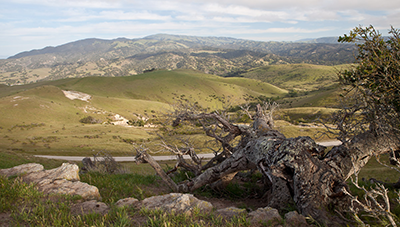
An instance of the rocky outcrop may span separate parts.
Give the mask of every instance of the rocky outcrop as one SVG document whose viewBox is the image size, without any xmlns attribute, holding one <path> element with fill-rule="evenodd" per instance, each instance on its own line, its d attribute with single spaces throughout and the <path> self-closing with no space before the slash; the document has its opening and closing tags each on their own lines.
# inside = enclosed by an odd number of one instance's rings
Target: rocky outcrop
<svg viewBox="0 0 400 227">
<path fill-rule="evenodd" d="M 139 200 L 135 198 L 129 197 L 130 198 L 126 198 L 118 200 L 115 204 L 117 207 L 123 207 L 136 206 L 139 202 Z"/>
<path fill-rule="evenodd" d="M 91 201 L 85 201 L 85 202 L 72 205 L 71 209 L 71 213 L 74 215 L 82 214 L 95 213 L 106 214 L 109 210 L 109 208 L 105 203 L 94 200 L 89 200 Z"/>
<path fill-rule="evenodd" d="M 80 214 L 95 213 L 105 214 L 109 211 L 109 207 L 105 203 L 99 202 L 101 198 L 97 187 L 81 182 L 79 176 L 79 170 L 78 166 L 74 164 L 64 163 L 60 167 L 46 171 L 41 164 L 30 163 L 7 169 L 0 169 L 0 174 L 8 177 L 17 175 L 27 182 L 34 183 L 38 190 L 48 194 L 52 193 L 61 194 L 80 195 L 83 199 L 88 201 L 72 205 L 71 210 L 72 214 L 76 215 Z M 170 193 L 171 194 L 150 197 L 140 201 L 135 198 L 127 198 L 118 200 L 115 204 L 116 207 L 128 207 L 145 208 L 153 210 L 160 209 L 169 212 L 183 213 L 190 216 L 195 208 L 199 209 L 202 213 L 210 213 L 213 209 L 213 205 L 209 202 L 197 199 L 192 194 Z M 241 209 L 234 207 L 220 209 L 215 211 L 216 215 L 227 219 L 240 215 L 246 215 L 252 226 L 258 226 L 262 225 L 275 226 L 296 227 L 304 227 L 309 226 L 306 221 L 305 217 L 299 214 L 295 211 L 290 212 L 285 215 L 285 222 L 276 209 L 268 207 L 260 208 L 255 211 L 248 213 L 245 209 Z"/>
<path fill-rule="evenodd" d="M 12 176 L 19 175 L 27 174 L 35 172 L 43 171 L 44 169 L 43 165 L 35 163 L 27 163 L 29 164 L 25 164 L 21 165 L 6 169 L 0 169 L 0 175 L 2 175 L 8 177 Z"/>
<path fill-rule="evenodd" d="M 54 169 L 48 170 L 44 170 L 43 166 L 39 164 L 32 163 L 26 164 L 7 169 L 0 170 L 0 174 L 7 177 L 11 176 L 16 175 L 20 176 L 24 181 L 30 183 L 34 183 L 38 190 L 48 194 L 54 193 L 59 194 L 79 195 L 85 200 L 90 200 L 94 199 L 97 200 L 101 199 L 98 188 L 90 185 L 86 183 L 80 182 L 79 173 L 79 167 L 75 164 L 64 163 L 59 167 Z"/>
<path fill-rule="evenodd" d="M 210 212 L 213 207 L 211 203 L 197 199 L 192 194 L 171 193 L 166 195 L 158 196 L 154 196 L 143 200 L 140 205 L 143 207 L 150 209 L 161 209 L 167 212 L 177 212 L 186 214 L 191 216 L 192 210 L 196 207 L 203 212 Z"/>
</svg>

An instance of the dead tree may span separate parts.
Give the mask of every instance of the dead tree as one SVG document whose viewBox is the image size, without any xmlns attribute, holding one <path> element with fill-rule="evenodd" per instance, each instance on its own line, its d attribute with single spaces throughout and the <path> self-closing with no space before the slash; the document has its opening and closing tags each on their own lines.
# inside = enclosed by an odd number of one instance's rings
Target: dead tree
<svg viewBox="0 0 400 227">
<path fill-rule="evenodd" d="M 318 145 L 310 137 L 287 138 L 271 127 L 272 119 L 268 119 L 259 105 L 252 126 L 235 125 L 231 123 L 216 112 L 212 113 L 192 114 L 188 112 L 179 114 L 172 124 L 176 126 L 182 122 L 196 120 L 215 120 L 214 128 L 209 126 L 204 126 L 207 135 L 218 141 L 224 150 L 213 159 L 224 158 L 216 164 L 206 164 L 207 168 L 197 168 L 197 176 L 189 181 L 171 185 L 172 190 L 183 192 L 191 192 L 205 185 L 213 183 L 226 177 L 230 178 L 240 171 L 252 169 L 258 169 L 269 181 L 272 186 L 271 202 L 270 206 L 276 207 L 283 206 L 292 198 L 298 209 L 303 215 L 308 216 L 325 223 L 332 223 L 331 213 L 332 209 L 341 210 L 349 205 L 350 201 L 347 191 L 345 181 L 355 172 L 359 171 L 368 161 L 372 156 L 400 149 L 400 142 L 397 137 L 389 135 L 383 136 L 371 132 L 367 132 L 357 135 L 350 141 L 335 147 L 325 154 L 325 147 Z M 138 152 L 137 159 L 147 159 L 147 152 Z M 215 127 L 222 129 L 226 134 L 217 134 Z M 232 143 L 236 139 L 240 140 L 234 147 Z M 170 186 L 171 181 L 164 178 Z M 209 163 L 215 163 L 214 159 Z"/>
<path fill-rule="evenodd" d="M 258 105 L 252 126 L 232 124 L 225 115 L 217 112 L 207 113 L 196 111 L 192 108 L 188 108 L 184 111 L 177 111 L 172 125 L 177 126 L 186 122 L 195 121 L 199 122 L 207 135 L 219 143 L 222 149 L 211 161 L 203 166 L 195 157 L 193 150 L 189 150 L 195 164 L 193 168 L 197 171 L 194 178 L 177 184 L 168 180 L 168 176 L 163 177 L 174 191 L 191 192 L 205 185 L 210 184 L 225 178 L 230 179 L 239 171 L 253 169 L 258 169 L 269 181 L 265 183 L 272 187 L 270 205 L 274 207 L 284 206 L 289 199 L 294 201 L 300 213 L 306 216 L 310 216 L 319 221 L 328 225 L 339 220 L 331 216 L 333 211 L 340 212 L 346 209 L 357 200 L 348 193 L 346 181 L 352 175 L 365 166 L 371 157 L 386 153 L 392 153 L 400 149 L 400 110 L 399 75 L 398 70 L 400 63 L 398 52 L 399 48 L 400 32 L 392 28 L 390 33 L 394 36 L 388 41 L 384 41 L 372 26 L 365 29 L 357 28 L 348 36 L 340 39 L 346 42 L 350 42 L 360 36 L 363 42 L 359 42 L 359 54 L 358 58 L 360 65 L 351 70 L 340 73 L 342 85 L 352 88 L 345 96 L 345 104 L 340 112 L 334 116 L 335 130 L 340 133 L 336 137 L 342 141 L 342 145 L 333 147 L 329 152 L 325 152 L 326 148 L 317 144 L 310 137 L 287 138 L 273 128 L 272 114 L 266 114 L 262 107 Z M 144 150 L 139 150 L 137 160 L 151 161 Z M 175 150 L 178 156 L 188 152 L 183 149 L 168 147 Z"/>
</svg>

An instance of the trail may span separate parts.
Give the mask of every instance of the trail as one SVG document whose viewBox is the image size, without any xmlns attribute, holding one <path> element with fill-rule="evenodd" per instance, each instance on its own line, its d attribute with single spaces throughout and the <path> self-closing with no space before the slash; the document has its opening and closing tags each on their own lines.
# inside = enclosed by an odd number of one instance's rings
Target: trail
<svg viewBox="0 0 400 227">
<path fill-rule="evenodd" d="M 36 157 L 51 159 L 63 160 L 72 161 L 80 161 L 84 158 L 86 157 L 82 156 L 62 156 L 42 155 L 33 155 Z M 132 156 L 122 156 L 120 157 L 112 157 L 118 162 L 134 162 L 136 157 Z M 157 161 L 161 161 L 176 160 L 176 156 L 174 155 L 167 155 L 165 156 L 151 156 Z M 317 143 L 323 146 L 329 147 L 330 146 L 337 146 L 341 144 L 341 142 L 336 140 L 331 140 L 333 141 L 317 142 Z M 207 159 L 210 159 L 214 157 L 214 153 L 208 153 L 204 154 L 199 154 L 197 155 L 201 158 Z M 184 155 L 185 160 L 186 159 L 190 159 L 189 155 Z M 93 160 L 93 157 L 90 158 Z"/>
</svg>

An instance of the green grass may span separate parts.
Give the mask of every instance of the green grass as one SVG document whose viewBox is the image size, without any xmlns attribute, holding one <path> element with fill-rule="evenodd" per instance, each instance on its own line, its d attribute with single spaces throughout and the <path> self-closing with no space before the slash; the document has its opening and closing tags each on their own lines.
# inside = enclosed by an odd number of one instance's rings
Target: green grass
<svg viewBox="0 0 400 227">
<path fill-rule="evenodd" d="M 161 192 L 164 193 L 168 193 L 170 192 L 167 188 L 156 192 L 152 189 L 160 187 L 164 184 L 159 177 L 154 174 L 152 175 L 142 175 L 137 173 L 113 174 L 105 174 L 93 172 L 90 172 L 85 174 L 81 175 L 81 181 L 95 186 L 99 188 L 99 191 L 102 197 L 102 201 L 108 204 L 114 203 L 121 199 L 129 197 L 133 197 L 142 200 L 145 198 L 157 195 Z"/>
<path fill-rule="evenodd" d="M 243 96 L 261 96 L 271 97 L 286 94 L 286 91 L 265 83 L 258 81 L 241 78 L 223 78 L 189 70 L 163 71 L 162 70 L 135 76 L 111 78 L 107 77 L 92 77 L 44 82 L 19 86 L 6 87 L 0 91 L 0 149 L 16 149 L 30 154 L 67 155 L 92 155 L 101 150 L 111 151 L 113 155 L 129 155 L 133 149 L 131 144 L 125 141 L 137 143 L 155 141 L 154 129 L 144 128 L 131 128 L 102 124 L 88 125 L 79 123 L 81 119 L 90 116 L 104 122 L 110 122 L 115 113 L 135 122 L 138 115 L 147 117 L 152 121 L 158 121 L 157 115 L 171 108 L 169 104 L 179 99 L 186 99 L 198 102 L 206 107 L 217 108 L 222 108 L 226 103 L 237 104 L 244 102 Z M 77 100 L 70 100 L 64 96 L 62 90 L 76 90 L 92 95 L 92 99 L 88 102 Z M 31 125 L 42 125 L 34 128 L 28 126 Z"/>
<path fill-rule="evenodd" d="M 111 78 L 107 77 L 91 77 L 79 79 L 67 80 L 62 84 L 55 85 L 63 89 L 78 90 L 95 96 L 146 100 L 164 103 L 173 103 L 174 99 L 183 95 L 188 99 L 195 100 L 204 106 L 209 106 L 214 108 L 218 107 L 218 101 L 209 98 L 215 96 L 220 97 L 231 97 L 232 101 L 236 102 L 241 101 L 243 96 L 246 94 L 257 96 L 262 95 L 269 97 L 285 94 L 286 91 L 275 87 L 265 83 L 246 79 L 241 79 L 241 83 L 231 79 L 225 79 L 217 76 L 205 74 L 196 71 L 186 70 L 182 70 L 166 71 L 160 70 L 144 74 L 132 76 Z"/>
<path fill-rule="evenodd" d="M 0 169 L 12 168 L 12 167 L 23 164 L 28 163 L 40 163 L 47 169 L 59 167 L 63 162 L 63 161 L 58 160 L 46 159 L 38 158 L 24 153 L 20 153 L 20 151 L 16 151 L 0 149 L 0 160 Z"/>
<path fill-rule="evenodd" d="M 285 120 L 288 122 L 296 124 L 301 123 L 310 123 L 315 121 L 317 123 L 318 120 L 324 120 L 329 119 L 329 117 L 335 112 L 339 110 L 334 108 L 314 107 L 298 107 L 296 108 L 291 108 L 279 109 L 276 114 L 281 116 L 281 119 Z"/>
<path fill-rule="evenodd" d="M 47 195 L 37 192 L 33 186 L 22 182 L 17 178 L 6 179 L 0 176 L 0 213 L 10 213 L 10 219 L 5 219 L 9 224 L 16 225 L 49 226 L 166 226 L 250 226 L 249 221 L 243 215 L 229 219 L 223 219 L 212 212 L 207 214 L 196 211 L 190 216 L 179 214 L 166 213 L 158 210 L 152 211 L 144 209 L 126 208 L 116 208 L 112 204 L 121 198 L 132 197 L 140 199 L 155 195 L 169 193 L 170 189 L 165 186 L 158 176 L 156 176 L 148 164 L 137 165 L 130 163 L 123 163 L 123 167 L 134 173 L 116 174 L 111 175 L 92 172 L 81 175 L 81 180 L 98 187 L 104 202 L 110 205 L 110 212 L 106 215 L 95 214 L 73 215 L 70 208 L 75 203 L 80 202 L 79 197 Z M 11 151 L 6 152 L 2 151 L 0 155 L 0 168 L 6 168 L 12 165 L 33 162 L 44 164 L 48 169 L 61 165 L 52 160 L 36 158 Z M 395 182 L 400 177 L 399 173 L 382 166 L 372 159 L 360 173 L 359 178 L 365 178 L 374 177 L 379 180 L 390 182 Z M 250 182 L 242 184 L 231 183 L 218 197 L 222 196 L 234 200 L 241 200 L 248 195 L 253 193 L 257 188 L 254 184 L 260 178 L 256 173 Z M 391 209 L 397 216 L 400 212 L 400 206 L 393 204 Z M 207 193 L 198 191 L 204 196 L 215 196 L 214 192 Z M 170 162 L 162 163 L 163 169 L 174 164 Z M 391 188 L 390 195 L 391 199 L 395 199 L 395 192 Z M 362 196 L 358 191 L 351 187 L 351 191 L 357 195 Z M 383 156 L 382 161 L 388 162 L 388 156 Z M 368 181 L 361 184 L 368 186 Z"/>
<path fill-rule="evenodd" d="M 176 213 L 167 213 L 161 210 L 148 210 L 144 208 L 140 209 L 129 207 L 118 208 L 111 204 L 108 213 L 104 215 L 96 213 L 80 214 L 75 214 L 71 208 L 75 204 L 81 202 L 79 197 L 59 195 L 45 195 L 37 191 L 33 185 L 21 182 L 19 178 L 13 179 L 7 179 L 0 175 L 0 213 L 7 213 L 0 221 L 0 225 L 23 226 L 152 226 L 250 226 L 249 222 L 244 215 L 235 217 L 230 219 L 223 219 L 212 212 L 207 214 L 195 209 L 191 215 Z M 136 181 L 141 187 L 152 182 L 147 180 L 141 180 L 137 177 Z M 111 184 L 114 185 L 122 182 L 118 181 Z"/>
<path fill-rule="evenodd" d="M 257 79 L 261 81 L 266 82 L 287 90 L 292 89 L 300 91 L 309 91 L 316 90 L 320 88 L 327 87 L 333 85 L 337 79 L 337 72 L 343 68 L 348 67 L 347 65 L 331 66 L 318 65 L 304 64 L 284 64 L 280 65 L 274 65 L 266 66 L 254 69 L 242 75 L 245 76 L 243 77 Z"/>
</svg>

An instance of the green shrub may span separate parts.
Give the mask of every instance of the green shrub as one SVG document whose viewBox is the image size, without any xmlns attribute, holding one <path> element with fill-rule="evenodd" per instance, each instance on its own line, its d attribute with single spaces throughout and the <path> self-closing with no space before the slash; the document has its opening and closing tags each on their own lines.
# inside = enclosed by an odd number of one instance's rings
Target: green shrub
<svg viewBox="0 0 400 227">
<path fill-rule="evenodd" d="M 80 123 L 87 124 L 92 124 L 101 123 L 101 120 L 96 119 L 91 116 L 86 116 L 88 117 L 85 117 L 79 120 Z"/>
</svg>

